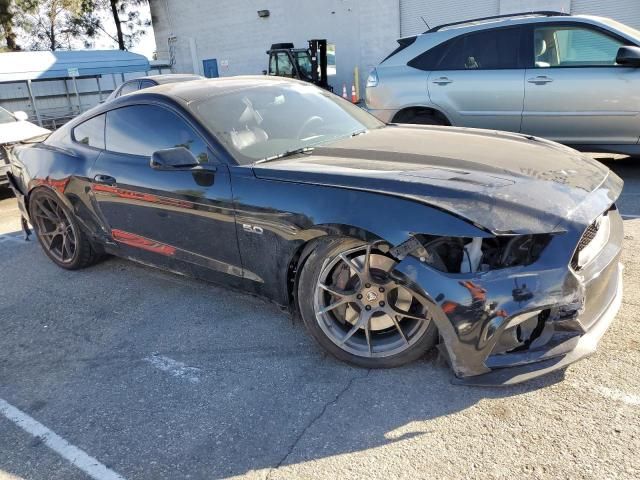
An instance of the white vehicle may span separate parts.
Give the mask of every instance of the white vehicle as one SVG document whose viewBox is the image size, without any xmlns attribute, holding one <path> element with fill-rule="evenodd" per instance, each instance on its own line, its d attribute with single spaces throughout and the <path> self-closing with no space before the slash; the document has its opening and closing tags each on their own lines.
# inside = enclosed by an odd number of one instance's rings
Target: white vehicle
<svg viewBox="0 0 640 480">
<path fill-rule="evenodd" d="M 6 174 L 9 168 L 9 163 L 5 149 L 9 145 L 50 133 L 50 131 L 46 129 L 33 124 L 28 121 L 28 115 L 22 111 L 17 111 L 12 113 L 0 107 L 0 187 L 5 186 L 8 182 Z"/>
</svg>

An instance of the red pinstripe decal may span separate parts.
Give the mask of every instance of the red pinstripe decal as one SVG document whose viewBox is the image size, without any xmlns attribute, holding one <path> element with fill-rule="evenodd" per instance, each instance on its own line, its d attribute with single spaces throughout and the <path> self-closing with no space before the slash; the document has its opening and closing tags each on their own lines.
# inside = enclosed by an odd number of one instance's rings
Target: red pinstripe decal
<svg viewBox="0 0 640 480">
<path fill-rule="evenodd" d="M 121 243 L 134 247 L 160 254 L 167 256 L 171 256 L 175 255 L 176 249 L 175 247 L 158 242 L 148 238 L 118 229 L 112 229 L 112 235 L 113 239 Z"/>
<path fill-rule="evenodd" d="M 94 184 L 92 187 L 95 192 L 109 193 L 121 198 L 140 201 L 157 204 L 192 209 L 194 208 L 194 204 L 191 202 L 163 197 L 150 194 L 137 192 L 116 187 L 108 185 L 98 184 Z"/>
</svg>

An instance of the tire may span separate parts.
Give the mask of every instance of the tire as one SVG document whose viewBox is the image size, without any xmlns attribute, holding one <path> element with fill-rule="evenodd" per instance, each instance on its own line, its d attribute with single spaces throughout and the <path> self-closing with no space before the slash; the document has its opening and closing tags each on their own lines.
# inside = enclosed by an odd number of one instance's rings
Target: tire
<svg viewBox="0 0 640 480">
<path fill-rule="evenodd" d="M 387 273 L 393 270 L 394 260 L 371 245 L 355 239 L 340 237 L 320 241 L 307 258 L 299 278 L 297 294 L 298 307 L 305 326 L 316 341 L 327 351 L 340 360 L 363 368 L 392 368 L 407 364 L 420 358 L 435 345 L 437 338 L 437 328 L 430 318 L 421 294 L 412 291 L 403 283 L 395 282 Z"/>
<path fill-rule="evenodd" d="M 35 234 L 44 252 L 56 265 L 69 270 L 74 270 L 87 267 L 97 262 L 102 256 L 93 246 L 86 235 L 82 230 L 75 216 L 70 210 L 54 192 L 48 189 L 41 188 L 31 193 L 29 200 L 29 212 Z"/>
</svg>

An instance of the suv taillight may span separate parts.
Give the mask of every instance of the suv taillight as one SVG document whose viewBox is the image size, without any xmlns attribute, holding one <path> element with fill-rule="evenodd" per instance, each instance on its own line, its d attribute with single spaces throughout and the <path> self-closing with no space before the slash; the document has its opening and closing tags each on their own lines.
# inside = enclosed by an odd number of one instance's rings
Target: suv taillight
<svg viewBox="0 0 640 480">
<path fill-rule="evenodd" d="M 376 69 L 374 68 L 369 74 L 368 79 L 367 77 L 366 87 L 376 87 L 378 84 L 378 75 Z"/>
</svg>

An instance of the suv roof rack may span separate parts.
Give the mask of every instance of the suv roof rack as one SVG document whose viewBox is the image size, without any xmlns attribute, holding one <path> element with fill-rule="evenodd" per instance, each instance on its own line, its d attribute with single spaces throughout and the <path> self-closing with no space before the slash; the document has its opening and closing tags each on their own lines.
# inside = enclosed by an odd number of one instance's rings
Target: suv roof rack
<svg viewBox="0 0 640 480">
<path fill-rule="evenodd" d="M 425 33 L 437 32 L 443 28 L 458 25 L 462 25 L 481 21 L 505 18 L 527 16 L 569 16 L 570 14 L 562 12 L 552 11 L 531 11 L 527 12 L 514 13 L 483 17 L 461 21 L 448 23 L 436 26 L 424 32 Z"/>
</svg>

